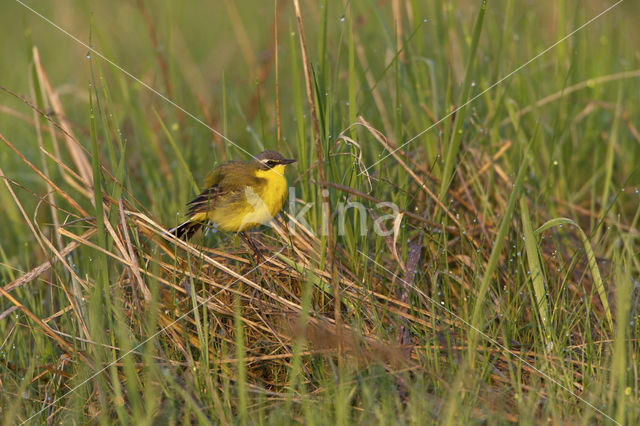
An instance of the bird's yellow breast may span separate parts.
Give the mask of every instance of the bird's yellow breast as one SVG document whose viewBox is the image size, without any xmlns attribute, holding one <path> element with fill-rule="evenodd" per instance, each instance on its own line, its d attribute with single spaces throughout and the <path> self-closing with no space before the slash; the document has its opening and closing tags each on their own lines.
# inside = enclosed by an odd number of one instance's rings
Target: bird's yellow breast
<svg viewBox="0 0 640 426">
<path fill-rule="evenodd" d="M 268 170 L 256 170 L 256 177 L 263 179 L 266 183 L 262 185 L 262 190 L 260 196 L 271 214 L 272 217 L 276 215 L 282 208 L 288 192 L 287 182 L 284 176 L 285 165 L 278 165 Z"/>
</svg>

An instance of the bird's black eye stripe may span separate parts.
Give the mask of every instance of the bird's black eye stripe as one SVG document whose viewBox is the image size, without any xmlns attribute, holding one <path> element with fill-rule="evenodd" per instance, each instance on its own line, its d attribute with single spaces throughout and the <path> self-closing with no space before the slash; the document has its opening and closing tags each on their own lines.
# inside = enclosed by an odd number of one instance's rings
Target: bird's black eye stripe
<svg viewBox="0 0 640 426">
<path fill-rule="evenodd" d="M 276 166 L 277 162 L 273 160 L 269 160 L 265 163 L 270 167 Z"/>
</svg>

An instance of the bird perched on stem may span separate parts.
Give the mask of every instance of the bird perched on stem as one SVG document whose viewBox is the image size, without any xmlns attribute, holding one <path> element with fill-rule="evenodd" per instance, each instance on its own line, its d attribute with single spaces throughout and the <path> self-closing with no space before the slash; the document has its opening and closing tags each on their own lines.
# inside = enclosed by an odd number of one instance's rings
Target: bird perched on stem
<svg viewBox="0 0 640 426">
<path fill-rule="evenodd" d="M 264 151 L 249 161 L 233 161 L 222 164 L 214 169 L 205 180 L 205 189 L 196 197 L 188 203 L 188 219 L 168 232 L 179 238 L 186 240 L 192 237 L 201 227 L 211 223 L 216 225 L 219 230 L 237 232 L 251 247 L 254 251 L 258 252 L 253 242 L 244 235 L 243 231 L 268 222 L 282 209 L 288 190 L 287 183 L 284 174 L 285 166 L 296 161 L 295 159 L 286 159 L 280 153 L 273 151 Z"/>
</svg>

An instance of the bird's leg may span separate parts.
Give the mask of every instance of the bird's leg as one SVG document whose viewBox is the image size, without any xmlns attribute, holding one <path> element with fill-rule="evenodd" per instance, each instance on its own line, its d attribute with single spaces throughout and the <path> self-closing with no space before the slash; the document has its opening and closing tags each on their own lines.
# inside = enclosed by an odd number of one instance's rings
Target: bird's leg
<svg viewBox="0 0 640 426">
<path fill-rule="evenodd" d="M 252 256 L 255 266 L 251 268 L 249 272 L 251 273 L 255 282 L 258 282 L 258 274 L 263 275 L 263 272 L 259 272 L 259 266 L 264 262 L 264 258 L 260 250 L 255 243 L 251 236 L 246 233 L 242 231 L 237 233 L 238 235 L 246 245 L 250 248 L 253 253 Z M 250 292 L 250 299 L 252 304 L 254 298 L 258 298 L 258 290 L 254 288 Z"/>
<path fill-rule="evenodd" d="M 264 258 L 260 250 L 255 243 L 255 241 L 248 235 L 243 231 L 242 231 L 238 233 L 238 234 L 245 244 L 253 251 L 256 264 L 259 264 Z"/>
</svg>

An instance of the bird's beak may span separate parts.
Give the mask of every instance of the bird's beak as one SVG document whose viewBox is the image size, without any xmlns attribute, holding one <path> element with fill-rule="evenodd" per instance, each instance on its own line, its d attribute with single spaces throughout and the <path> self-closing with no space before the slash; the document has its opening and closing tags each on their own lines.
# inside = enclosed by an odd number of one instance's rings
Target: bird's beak
<svg viewBox="0 0 640 426">
<path fill-rule="evenodd" d="M 295 162 L 298 160 L 294 159 L 283 159 L 285 160 L 281 160 L 281 164 L 284 165 L 290 164 Z"/>
</svg>

